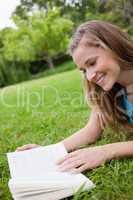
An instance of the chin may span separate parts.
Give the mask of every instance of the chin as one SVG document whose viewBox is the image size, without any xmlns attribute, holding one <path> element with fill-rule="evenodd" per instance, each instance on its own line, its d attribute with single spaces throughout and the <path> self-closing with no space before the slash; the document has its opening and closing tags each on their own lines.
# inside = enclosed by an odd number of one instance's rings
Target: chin
<svg viewBox="0 0 133 200">
<path fill-rule="evenodd" d="M 104 86 L 103 90 L 106 92 L 110 91 L 112 89 L 106 88 Z"/>
<path fill-rule="evenodd" d="M 109 91 L 112 89 L 115 83 L 113 81 L 113 85 L 111 82 L 111 84 L 107 83 L 109 84 L 104 84 L 106 85 L 102 87 L 104 91 L 108 92 Z"/>
</svg>

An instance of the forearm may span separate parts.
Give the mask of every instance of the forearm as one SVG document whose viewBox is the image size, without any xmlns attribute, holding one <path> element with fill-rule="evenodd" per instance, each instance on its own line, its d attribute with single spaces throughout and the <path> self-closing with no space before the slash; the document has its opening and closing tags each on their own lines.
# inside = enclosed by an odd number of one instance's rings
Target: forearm
<svg viewBox="0 0 133 200">
<path fill-rule="evenodd" d="M 90 132 L 88 128 L 85 127 L 76 132 L 72 135 L 62 141 L 64 145 L 68 152 L 76 149 L 83 145 L 94 143 L 100 135 L 100 131 L 92 130 L 90 128 Z"/>
<path fill-rule="evenodd" d="M 117 158 L 128 157 L 132 157 L 133 155 L 133 141 L 129 141 L 127 142 L 121 142 L 115 143 L 104 145 L 105 150 L 108 154 L 108 156 L 107 156 L 109 160 L 112 159 Z"/>
<path fill-rule="evenodd" d="M 65 148 L 66 148 L 68 152 L 74 150 L 78 148 L 82 145 L 90 144 L 95 142 L 100 136 L 102 132 L 101 126 L 100 126 L 97 114 L 96 113 L 94 109 L 91 113 L 89 120 L 85 127 L 81 129 L 69 137 L 65 139 L 62 141 L 65 146 Z"/>
</svg>

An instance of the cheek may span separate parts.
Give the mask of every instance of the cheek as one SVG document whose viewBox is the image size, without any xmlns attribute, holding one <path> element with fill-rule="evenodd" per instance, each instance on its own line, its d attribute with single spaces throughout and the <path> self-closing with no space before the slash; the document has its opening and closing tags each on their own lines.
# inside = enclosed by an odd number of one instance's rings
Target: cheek
<svg viewBox="0 0 133 200">
<path fill-rule="evenodd" d="M 102 64 L 98 66 L 97 69 L 98 71 L 102 73 L 106 73 L 107 74 L 110 70 L 110 69 L 107 64 Z"/>
<path fill-rule="evenodd" d="M 120 67 L 117 62 L 111 59 L 106 59 L 101 67 L 101 69 L 102 69 L 106 72 L 115 76 L 117 76 L 120 72 Z"/>
<path fill-rule="evenodd" d="M 116 77 L 118 77 L 120 73 L 120 68 L 118 64 L 114 63 L 111 68 L 110 71 L 111 71 L 113 76 Z"/>
<path fill-rule="evenodd" d="M 107 73 L 109 71 L 110 71 L 109 63 L 107 59 L 99 59 L 99 61 L 97 63 L 97 68 L 100 72 Z"/>
<path fill-rule="evenodd" d="M 108 70 L 107 74 L 106 79 L 107 86 L 108 84 L 107 90 L 110 90 L 113 86 L 114 83 L 117 82 L 120 72 L 120 68 L 117 66 L 113 67 L 112 67 Z"/>
</svg>

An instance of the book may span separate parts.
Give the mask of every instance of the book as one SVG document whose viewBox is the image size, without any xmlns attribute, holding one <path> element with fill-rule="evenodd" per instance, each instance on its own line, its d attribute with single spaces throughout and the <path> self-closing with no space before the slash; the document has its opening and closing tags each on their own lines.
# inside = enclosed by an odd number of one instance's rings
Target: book
<svg viewBox="0 0 133 200">
<path fill-rule="evenodd" d="M 81 190 L 82 191 L 89 190 L 95 187 L 95 184 L 91 180 L 81 173 L 76 174 L 72 174 L 69 172 L 62 172 L 58 169 L 58 165 L 56 165 L 56 161 L 61 158 L 68 154 L 66 149 L 62 142 L 57 143 L 49 145 L 35 148 L 18 152 L 11 152 L 7 153 L 7 157 L 10 171 L 10 178 L 8 184 L 11 193 L 14 200 L 59 200 L 73 195 L 77 192 Z"/>
</svg>

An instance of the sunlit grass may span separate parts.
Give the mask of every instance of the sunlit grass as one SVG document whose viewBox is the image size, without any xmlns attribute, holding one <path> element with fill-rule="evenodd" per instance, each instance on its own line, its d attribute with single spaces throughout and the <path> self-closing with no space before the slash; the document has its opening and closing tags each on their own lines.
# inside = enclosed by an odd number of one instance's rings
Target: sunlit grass
<svg viewBox="0 0 133 200">
<path fill-rule="evenodd" d="M 0 153 L 6 153 L 4 152 L 14 151 L 17 147 L 27 143 L 37 143 L 42 145 L 46 145 L 57 142 L 70 135 L 84 126 L 88 119 L 90 111 L 84 99 L 82 87 L 82 80 L 78 70 L 73 70 L 68 72 L 65 72 L 36 80 L 26 82 L 5 88 L 0 90 Z M 77 196 L 68 198 L 68 199 L 89 200 L 87 199 L 96 200 L 133 200 L 133 163 L 132 159 L 124 159 L 126 160 L 112 161 L 107 163 L 103 166 L 88 172 L 85 174 L 96 184 L 96 188 L 89 192 L 84 192 Z M 5 200 L 11 200 L 11 198 L 7 185 L 9 174 L 6 157 L 0 154 L 0 199 Z M 116 133 L 106 131 L 96 145 L 101 145 L 107 143 L 124 140 L 127 138 L 123 135 L 119 135 Z"/>
</svg>

